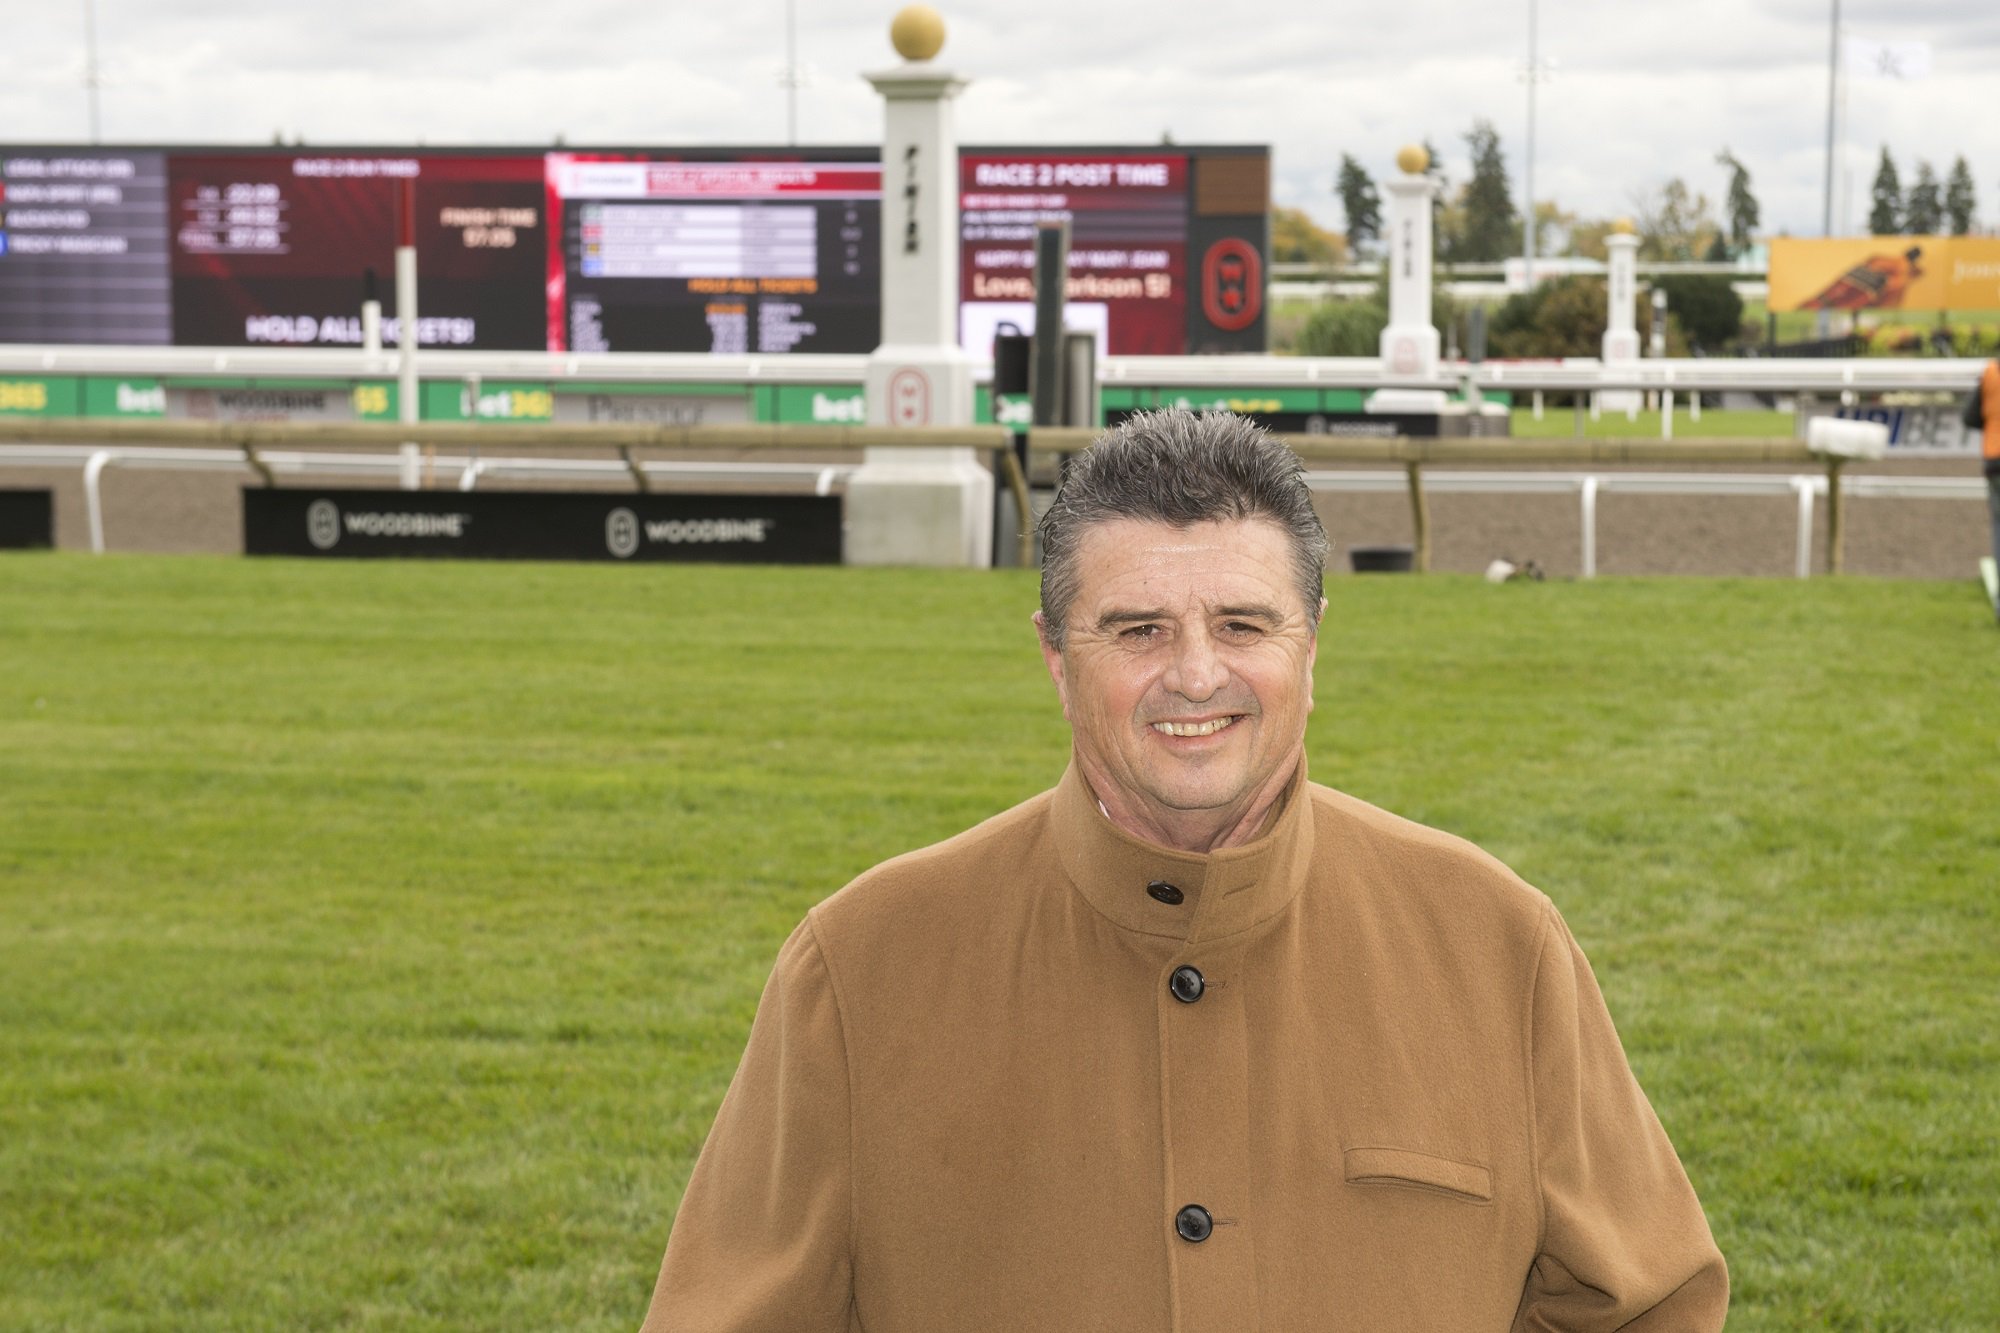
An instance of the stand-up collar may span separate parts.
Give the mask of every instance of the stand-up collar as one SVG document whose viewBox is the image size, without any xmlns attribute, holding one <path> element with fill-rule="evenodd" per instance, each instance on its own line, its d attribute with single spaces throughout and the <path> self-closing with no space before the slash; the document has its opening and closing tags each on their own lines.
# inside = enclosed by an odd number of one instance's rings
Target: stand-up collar
<svg viewBox="0 0 2000 1333">
<path fill-rule="evenodd" d="M 1305 881 L 1313 850 L 1312 822 L 1303 757 L 1267 829 L 1251 842 L 1209 854 L 1185 852 L 1159 846 L 1125 832 L 1107 817 L 1073 759 L 1056 789 L 1051 814 L 1058 855 L 1065 873 L 1098 912 L 1125 929 L 1195 943 L 1211 942 L 1246 931 L 1275 916 L 1293 899 Z M 1181 902 L 1162 901 L 1175 895 L 1154 887 L 1162 884 L 1178 892 Z"/>
</svg>

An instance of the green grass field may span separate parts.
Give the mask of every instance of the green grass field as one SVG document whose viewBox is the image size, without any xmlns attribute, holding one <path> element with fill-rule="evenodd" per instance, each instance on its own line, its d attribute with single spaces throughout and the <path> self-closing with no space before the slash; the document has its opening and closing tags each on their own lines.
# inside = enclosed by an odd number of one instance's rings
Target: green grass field
<svg viewBox="0 0 2000 1333">
<path fill-rule="evenodd" d="M 1067 739 L 1029 635 L 1033 582 L 1021 574 L 305 562 L 25 555 L 0 563 L 0 1330 L 634 1329 L 684 1180 L 737 1057 L 781 936 L 810 904 L 880 857 L 944 836 L 1056 779 Z M 1735 1274 L 1734 1329 L 1992 1330 L 2000 1306 L 2000 636 L 1972 584 L 1658 580 L 1502 585 L 1446 577 L 1333 581 L 1310 745 L 1315 777 L 1482 842 L 1555 897 L 1593 958 L 1637 1069 L 1682 1152 Z"/>
</svg>

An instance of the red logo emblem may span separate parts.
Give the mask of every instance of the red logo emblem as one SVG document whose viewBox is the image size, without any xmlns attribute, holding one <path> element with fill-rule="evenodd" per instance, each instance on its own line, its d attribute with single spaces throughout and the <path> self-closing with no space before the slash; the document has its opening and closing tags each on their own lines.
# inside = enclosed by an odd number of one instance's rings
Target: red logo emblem
<svg viewBox="0 0 2000 1333">
<path fill-rule="evenodd" d="M 931 420 L 930 384 L 926 375 L 916 368 L 906 367 L 895 372 L 888 381 L 889 403 L 888 417 L 891 425 L 901 427 L 928 425 Z"/>
<path fill-rule="evenodd" d="M 1201 302 L 1204 315 L 1217 328 L 1230 332 L 1240 331 L 1255 323 L 1261 313 L 1263 295 L 1260 254 L 1251 243 L 1239 237 L 1228 237 L 1208 248 L 1202 262 Z"/>
</svg>

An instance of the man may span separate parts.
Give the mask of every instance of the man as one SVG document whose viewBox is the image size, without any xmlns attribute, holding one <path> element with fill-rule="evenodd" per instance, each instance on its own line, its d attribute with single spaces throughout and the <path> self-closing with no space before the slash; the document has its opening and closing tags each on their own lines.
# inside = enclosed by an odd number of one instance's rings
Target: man
<svg viewBox="0 0 2000 1333">
<path fill-rule="evenodd" d="M 1040 647 L 1073 733 L 1073 760 L 1057 787 L 945 843 L 886 862 L 814 908 L 781 950 L 739 1069 L 682 1200 L 645 1329 L 664 1330 L 1495 1330 L 1709 1330 L 1722 1326 L 1728 1281 L 1697 1200 L 1626 1062 L 1587 965 L 1549 901 L 1472 846 L 1306 781 L 1304 756 L 1326 544 L 1296 457 L 1240 418 L 1163 413 L 1132 419 L 1079 456 L 1045 521 Z"/>
<path fill-rule="evenodd" d="M 1967 425 L 1979 431 L 1982 451 L 1982 464 L 1988 487 L 1993 560 L 2000 565 L 2000 358 L 1986 363 L 1965 417 Z M 1994 611 L 2000 617 L 2000 596 L 1996 596 Z"/>
</svg>

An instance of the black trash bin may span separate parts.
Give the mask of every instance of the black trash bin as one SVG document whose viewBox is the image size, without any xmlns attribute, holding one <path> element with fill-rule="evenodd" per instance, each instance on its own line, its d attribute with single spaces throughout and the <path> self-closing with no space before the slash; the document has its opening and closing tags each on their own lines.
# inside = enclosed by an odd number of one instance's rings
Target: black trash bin
<svg viewBox="0 0 2000 1333">
<path fill-rule="evenodd" d="M 1409 546 L 1358 546 L 1349 548 L 1352 571 L 1357 574 L 1372 573 L 1412 573 L 1414 566 L 1414 549 Z"/>
</svg>

